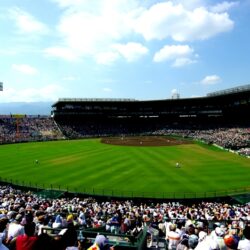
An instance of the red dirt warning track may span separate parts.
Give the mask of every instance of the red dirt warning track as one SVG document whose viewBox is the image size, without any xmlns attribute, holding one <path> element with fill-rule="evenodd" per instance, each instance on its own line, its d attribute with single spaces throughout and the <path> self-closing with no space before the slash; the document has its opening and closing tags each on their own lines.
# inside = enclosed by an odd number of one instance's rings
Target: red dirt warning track
<svg viewBox="0 0 250 250">
<path fill-rule="evenodd" d="M 180 138 L 176 138 L 161 136 L 131 136 L 127 137 L 125 136 L 123 137 L 113 137 L 103 138 L 101 139 L 101 143 L 109 144 L 113 145 L 132 146 L 170 146 L 186 144 L 190 144 L 193 142 L 192 141 L 185 139 Z"/>
</svg>

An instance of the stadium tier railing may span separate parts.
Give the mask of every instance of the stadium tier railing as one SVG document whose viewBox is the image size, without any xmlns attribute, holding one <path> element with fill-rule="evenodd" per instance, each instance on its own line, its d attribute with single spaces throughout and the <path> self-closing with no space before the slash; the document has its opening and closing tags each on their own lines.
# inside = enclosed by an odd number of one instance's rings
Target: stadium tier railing
<svg viewBox="0 0 250 250">
<path fill-rule="evenodd" d="M 124 234 L 116 234 L 106 231 L 105 226 L 104 227 L 92 228 L 81 228 L 77 229 L 78 240 L 82 242 L 84 241 L 85 242 L 85 246 L 89 245 L 89 246 L 93 244 L 95 239 L 98 234 L 104 235 L 108 240 L 109 244 L 116 247 L 117 248 L 122 250 L 122 249 L 126 250 L 127 249 L 141 250 L 146 249 L 147 243 L 147 227 L 144 227 L 136 236 L 132 235 Z M 61 228 L 57 228 L 45 227 L 45 226 L 41 228 L 41 229 L 43 233 L 47 233 L 48 235 L 55 236 L 59 234 L 63 229 Z"/>
<path fill-rule="evenodd" d="M 43 192 L 43 195 L 48 197 L 51 194 L 60 196 L 60 194 L 69 194 L 100 197 L 128 198 L 142 198 L 165 199 L 172 199 L 174 200 L 183 199 L 211 198 L 230 197 L 238 195 L 246 195 L 246 202 L 250 202 L 250 187 L 244 187 L 232 189 L 198 192 L 150 192 L 130 191 L 111 189 L 89 188 L 84 187 L 80 188 L 75 188 L 68 186 L 40 183 L 27 182 L 13 179 L 0 177 L 0 183 L 5 184 L 10 184 L 14 186 L 21 187 L 24 189 L 34 189 L 32 190 L 40 193 L 42 197 L 42 190 L 47 192 Z"/>
</svg>

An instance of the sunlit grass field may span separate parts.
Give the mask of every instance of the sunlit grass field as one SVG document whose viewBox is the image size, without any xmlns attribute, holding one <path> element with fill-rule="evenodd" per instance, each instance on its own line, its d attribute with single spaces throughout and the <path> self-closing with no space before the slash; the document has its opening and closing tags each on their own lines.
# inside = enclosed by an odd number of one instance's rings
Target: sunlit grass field
<svg viewBox="0 0 250 250">
<path fill-rule="evenodd" d="M 249 188 L 250 178 L 250 159 L 207 145 L 196 143 L 183 145 L 154 147 L 132 146 L 118 146 L 102 144 L 99 139 L 86 139 L 82 140 L 41 142 L 0 145 L 0 176 L 2 180 L 6 179 L 12 182 L 34 186 L 56 188 L 56 189 L 95 194 L 141 197 L 175 197 L 188 195 L 192 197 L 212 195 L 218 195 L 220 191 L 229 192 L 236 189 Z M 175 168 L 178 161 L 181 168 Z"/>
</svg>

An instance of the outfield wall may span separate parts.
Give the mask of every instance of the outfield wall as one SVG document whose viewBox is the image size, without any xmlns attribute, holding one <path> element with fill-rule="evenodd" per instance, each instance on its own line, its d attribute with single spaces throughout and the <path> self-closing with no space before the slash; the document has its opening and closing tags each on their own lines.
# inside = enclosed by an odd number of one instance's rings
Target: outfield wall
<svg viewBox="0 0 250 250">
<path fill-rule="evenodd" d="M 94 197 L 130 199 L 147 199 L 170 200 L 177 200 L 200 199 L 211 199 L 222 198 L 227 199 L 239 195 L 245 195 L 248 197 L 246 202 L 250 202 L 250 187 L 244 187 L 235 189 L 227 190 L 216 190 L 208 192 L 146 192 L 130 191 L 126 191 L 114 189 L 108 189 L 88 188 L 84 187 L 80 188 L 71 188 L 70 186 L 54 185 L 51 184 L 49 185 L 38 183 L 20 181 L 7 178 L 0 178 L 0 184 L 10 184 L 19 188 L 24 189 L 29 189 L 38 192 L 47 191 L 47 194 L 56 192 L 62 194 L 66 196 L 70 196 L 74 195 L 86 197 L 92 196 Z"/>
</svg>

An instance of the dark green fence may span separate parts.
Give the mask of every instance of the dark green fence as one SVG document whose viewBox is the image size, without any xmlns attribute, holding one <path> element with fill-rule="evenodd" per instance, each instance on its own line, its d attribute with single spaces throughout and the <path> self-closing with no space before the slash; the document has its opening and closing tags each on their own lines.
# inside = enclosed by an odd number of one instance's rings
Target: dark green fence
<svg viewBox="0 0 250 250">
<path fill-rule="evenodd" d="M 70 193 L 94 196 L 114 197 L 121 198 L 144 198 L 167 199 L 185 199 L 208 198 L 231 197 L 236 195 L 249 194 L 250 192 L 250 187 L 245 187 L 228 190 L 221 190 L 205 192 L 148 192 L 128 191 L 112 189 L 86 188 L 87 187 L 77 188 L 71 188 L 70 186 L 66 186 L 50 184 L 44 184 L 29 182 L 22 181 L 6 178 L 0 178 L 0 183 L 9 184 L 28 189 L 32 189 L 35 191 L 39 192 L 43 191 L 44 196 L 49 196 L 48 192 L 54 193 L 57 197 L 64 193 Z"/>
</svg>

